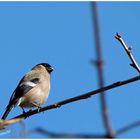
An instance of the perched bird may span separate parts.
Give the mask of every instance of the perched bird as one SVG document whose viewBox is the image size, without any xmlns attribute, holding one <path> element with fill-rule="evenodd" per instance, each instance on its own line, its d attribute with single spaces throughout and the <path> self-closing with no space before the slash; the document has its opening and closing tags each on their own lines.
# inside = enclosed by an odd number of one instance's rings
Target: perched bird
<svg viewBox="0 0 140 140">
<path fill-rule="evenodd" d="M 2 119 L 6 119 L 6 118 L 11 110 L 15 107 L 18 106 L 20 106 L 23 110 L 24 112 L 24 108 L 27 108 L 38 107 L 38 110 L 44 102 L 45 102 L 49 95 L 50 89 L 50 75 L 53 70 L 53 68 L 47 63 L 40 63 L 35 66 L 23 77 L 14 91 L 10 99 L 9 103 L 6 108 L 6 110 L 2 117 Z"/>
</svg>

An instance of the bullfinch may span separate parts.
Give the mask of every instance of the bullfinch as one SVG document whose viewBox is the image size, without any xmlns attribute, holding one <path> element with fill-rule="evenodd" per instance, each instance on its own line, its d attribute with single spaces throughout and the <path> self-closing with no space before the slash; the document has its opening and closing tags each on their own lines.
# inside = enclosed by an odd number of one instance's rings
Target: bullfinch
<svg viewBox="0 0 140 140">
<path fill-rule="evenodd" d="M 20 81 L 18 85 L 14 91 L 10 99 L 9 103 L 6 108 L 6 110 L 2 117 L 3 121 L 7 117 L 9 113 L 14 107 L 19 106 L 24 110 L 24 108 L 27 108 L 38 107 L 38 109 L 42 107 L 40 106 L 45 102 L 49 95 L 50 89 L 50 75 L 53 70 L 53 69 L 50 64 L 46 63 L 40 63 L 33 67 Z"/>
</svg>

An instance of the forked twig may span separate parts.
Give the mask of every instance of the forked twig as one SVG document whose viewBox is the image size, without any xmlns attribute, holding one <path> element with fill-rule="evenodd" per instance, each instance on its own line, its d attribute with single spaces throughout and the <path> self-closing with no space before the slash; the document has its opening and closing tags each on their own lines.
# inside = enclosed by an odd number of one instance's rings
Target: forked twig
<svg viewBox="0 0 140 140">
<path fill-rule="evenodd" d="M 124 41 L 119 33 L 116 33 L 115 39 L 116 38 L 122 45 L 122 46 L 128 55 L 132 63 L 133 64 L 130 64 L 132 67 L 136 69 L 139 74 L 140 72 L 140 67 L 138 65 L 131 52 L 131 48 L 128 48 L 126 45 Z M 122 128 L 116 132 L 116 135 L 119 135 L 131 129 L 140 125 L 140 121 L 135 121 L 137 122 L 131 123 L 131 124 L 126 126 Z"/>
</svg>

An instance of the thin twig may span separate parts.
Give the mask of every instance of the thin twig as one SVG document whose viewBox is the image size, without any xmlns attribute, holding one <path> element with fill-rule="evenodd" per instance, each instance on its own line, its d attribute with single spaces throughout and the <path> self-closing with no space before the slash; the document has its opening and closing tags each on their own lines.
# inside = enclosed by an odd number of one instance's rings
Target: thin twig
<svg viewBox="0 0 140 140">
<path fill-rule="evenodd" d="M 97 59 L 96 62 L 97 69 L 98 75 L 99 88 L 100 88 L 104 87 L 105 83 L 104 85 L 104 81 L 103 64 L 102 53 L 101 48 L 100 33 L 99 22 L 98 15 L 98 11 L 96 2 L 91 2 L 91 7 L 93 12 L 92 12 L 93 17 L 94 33 L 95 37 L 96 58 Z M 101 103 L 101 109 L 104 125 L 107 131 L 107 134 L 109 138 L 115 137 L 114 136 L 114 132 L 112 127 L 111 122 L 108 111 L 106 99 L 106 95 L 103 91 L 100 95 Z"/>
<path fill-rule="evenodd" d="M 116 33 L 116 34 L 115 38 L 119 41 L 124 49 L 128 55 L 132 63 L 133 64 L 130 64 L 132 67 L 136 69 L 139 74 L 140 72 L 140 68 L 135 59 L 134 58 L 134 57 L 131 52 L 132 49 L 127 47 L 127 46 L 124 41 L 122 37 L 119 33 Z M 140 121 L 137 121 L 133 123 L 122 128 L 116 132 L 116 135 L 121 134 L 131 129 L 140 125 Z"/>
<path fill-rule="evenodd" d="M 72 98 L 67 99 L 51 105 L 45 107 L 40 109 L 40 112 L 38 112 L 38 109 L 31 111 L 29 111 L 23 114 L 17 116 L 11 119 L 19 118 L 23 118 L 26 119 L 26 118 L 35 114 L 37 114 L 41 112 L 43 112 L 47 110 L 54 109 L 62 106 L 63 105 L 74 102 L 79 100 L 86 99 L 92 96 L 93 95 L 100 93 L 104 91 L 110 90 L 111 89 L 116 88 L 120 86 L 126 85 L 126 84 L 134 82 L 140 80 L 140 76 L 137 76 L 126 80 L 117 82 L 99 89 L 86 93 L 78 96 L 76 96 Z"/>
<path fill-rule="evenodd" d="M 134 68 L 140 73 L 140 68 L 134 58 L 131 52 L 131 48 L 128 48 L 125 43 L 120 34 L 118 33 L 117 32 L 115 38 L 121 43 L 124 49 L 128 55 L 130 59 L 132 62 L 132 64 L 129 64 Z"/>
<path fill-rule="evenodd" d="M 124 127 L 123 127 L 117 131 L 116 132 L 116 136 L 117 136 L 128 131 L 129 131 L 134 128 L 140 126 L 140 120 L 138 121 L 136 121 Z"/>
</svg>

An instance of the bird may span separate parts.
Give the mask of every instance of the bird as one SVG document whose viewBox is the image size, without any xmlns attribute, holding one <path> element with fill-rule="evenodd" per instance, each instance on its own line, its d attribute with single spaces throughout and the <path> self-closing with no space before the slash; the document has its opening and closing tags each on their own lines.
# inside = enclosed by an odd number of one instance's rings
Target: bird
<svg viewBox="0 0 140 140">
<path fill-rule="evenodd" d="M 40 63 L 36 65 L 22 78 L 12 94 L 8 104 L 4 113 L 1 119 L 5 120 L 12 109 L 16 107 L 17 106 L 21 107 L 24 113 L 24 108 L 31 108 L 29 109 L 36 107 L 38 108 L 38 111 L 40 109 L 42 104 L 44 104 L 47 99 L 49 95 L 50 89 L 50 76 L 53 69 L 51 65 L 47 63 Z"/>
</svg>

